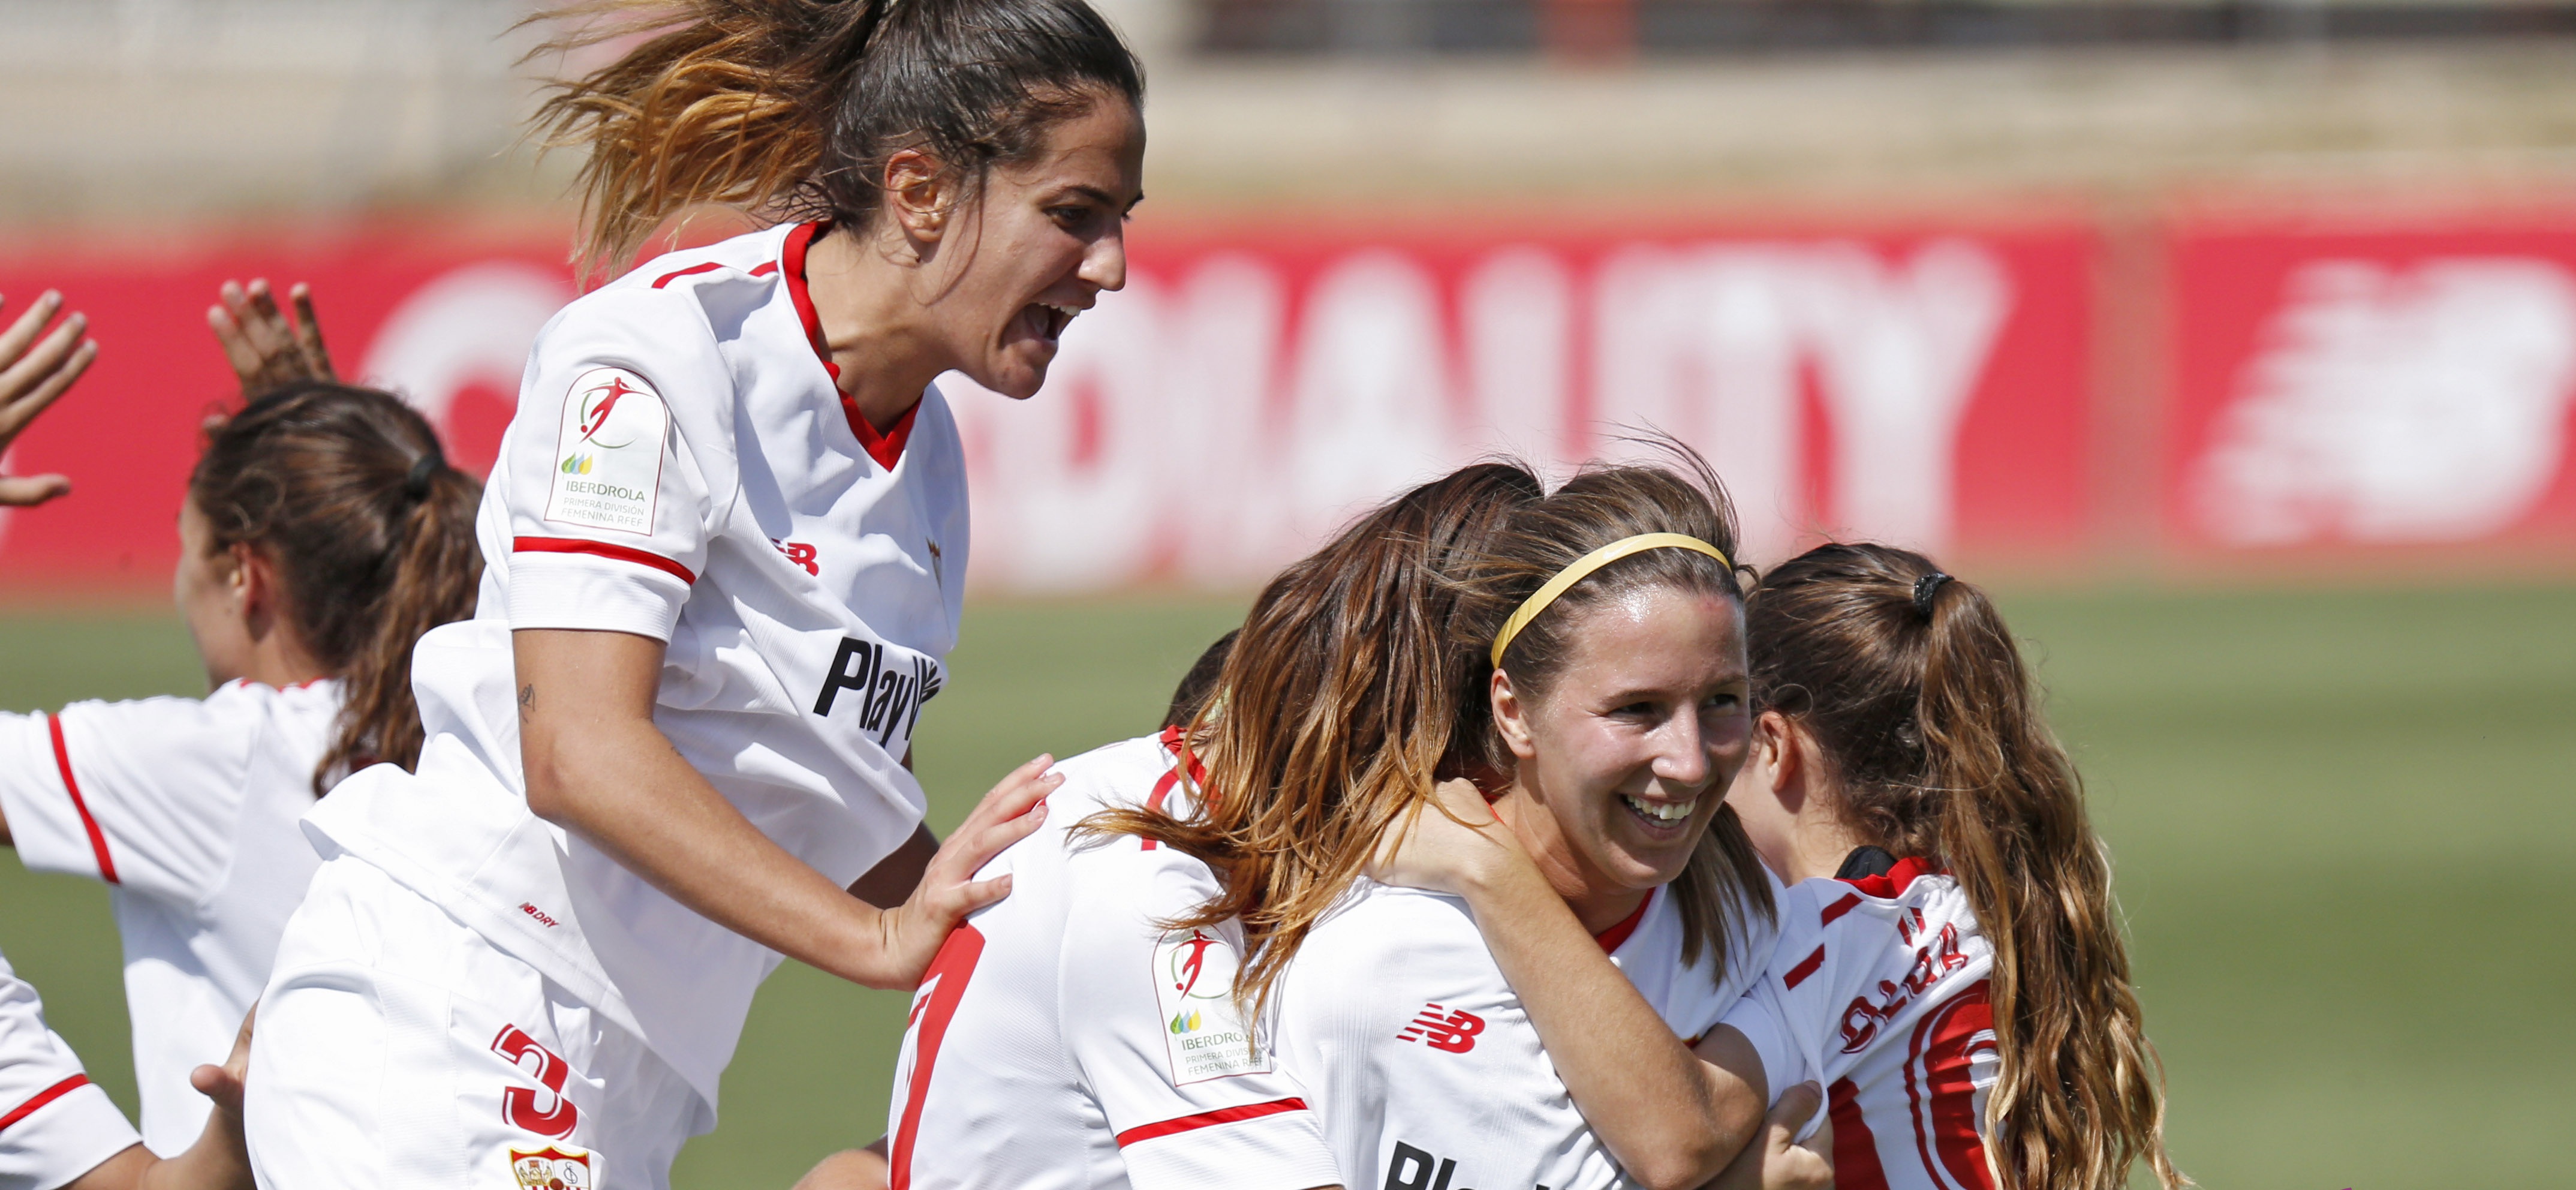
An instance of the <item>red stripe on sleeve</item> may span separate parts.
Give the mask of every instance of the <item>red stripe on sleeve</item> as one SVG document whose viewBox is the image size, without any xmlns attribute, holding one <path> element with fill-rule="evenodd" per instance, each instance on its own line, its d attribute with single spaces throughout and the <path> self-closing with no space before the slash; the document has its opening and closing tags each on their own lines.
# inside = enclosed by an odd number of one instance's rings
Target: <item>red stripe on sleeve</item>
<svg viewBox="0 0 2576 1190">
<path fill-rule="evenodd" d="M 79 1088 L 91 1084 L 84 1074 L 75 1074 L 46 1089 L 0 1117 L 0 1131 L 4 1131 L 53 1101 Z"/>
<path fill-rule="evenodd" d="M 513 539 L 513 552 L 535 552 L 589 554 L 646 566 L 676 576 L 686 583 L 694 584 L 695 576 L 688 568 L 672 560 L 644 551 L 623 546 L 584 539 L 571 539 L 522 536 Z"/>
<path fill-rule="evenodd" d="M 719 262 L 710 261 L 671 272 L 660 277 L 652 283 L 652 288 L 659 289 L 664 287 L 671 281 L 682 277 L 713 270 L 724 266 Z"/>
<path fill-rule="evenodd" d="M 58 714 L 47 716 L 53 751 L 61 778 L 71 803 L 81 820 L 91 844 L 103 880 L 113 885 L 120 882 L 104 833 L 88 807 L 80 790 L 69 758 L 61 719 Z"/>
<path fill-rule="evenodd" d="M 1861 903 L 1859 894 L 1847 894 L 1823 910 L 1820 916 L 1820 926 L 1829 925 Z"/>
<path fill-rule="evenodd" d="M 1784 978 L 1784 987 L 1793 989 L 1815 973 L 1820 967 L 1825 957 L 1825 947 L 1820 944 L 1811 954 L 1788 972 Z"/>
<path fill-rule="evenodd" d="M 1216 1125 L 1253 1119 L 1289 1112 L 1305 1111 L 1309 1109 L 1301 1098 L 1287 1098 L 1265 1103 L 1225 1108 L 1141 1126 L 1117 1134 L 1115 1140 L 1121 1148 L 1145 1141 Z"/>
</svg>

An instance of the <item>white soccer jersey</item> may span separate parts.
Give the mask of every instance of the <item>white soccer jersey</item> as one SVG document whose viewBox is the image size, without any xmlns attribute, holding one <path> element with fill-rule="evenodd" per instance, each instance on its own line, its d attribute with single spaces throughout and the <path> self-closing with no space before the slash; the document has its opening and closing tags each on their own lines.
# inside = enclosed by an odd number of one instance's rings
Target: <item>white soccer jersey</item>
<svg viewBox="0 0 2576 1190">
<path fill-rule="evenodd" d="M 1825 1086 L 1834 1139 L 1835 1181 L 1842 1190 L 1988 1190 L 1992 1186 L 1983 1147 L 1984 1109 L 1998 1066 L 1988 993 L 1992 951 L 1958 882 L 1908 858 L 1885 875 L 1853 880 L 1806 880 L 1785 893 L 1780 908 L 1782 935 L 1769 972 L 1723 1022 L 1743 1032 L 1760 1055 L 1772 1096 L 1811 1079 Z"/>
<path fill-rule="evenodd" d="M 226 1060 L 242 1020 L 262 992 L 284 928 L 319 861 L 296 821 L 315 806 L 312 774 L 332 741 L 343 698 L 339 681 L 322 680 L 284 689 L 236 680 L 202 700 L 170 697 L 124 702 L 78 702 L 53 715 L 0 714 L 0 805 L 25 865 L 108 882 L 123 944 L 127 998 L 145 1141 L 161 1154 L 175 1154 L 195 1141 L 212 1106 L 187 1081 L 195 1066 Z"/>
<path fill-rule="evenodd" d="M 1108 746 L 1058 764 L 1067 782 L 1049 797 L 1047 825 L 996 858 L 977 878 L 1012 874 L 1012 896 L 978 913 L 953 933 L 916 993 L 898 1064 L 889 1121 L 891 1189 L 1005 1187 L 1015 1190 L 1188 1190 L 1217 1184 L 1247 1190 L 1302 1190 L 1339 1181 L 1314 1115 L 1231 1005 L 1232 976 L 1242 948 L 1239 927 L 1166 932 L 1153 923 L 1186 913 L 1219 891 L 1205 864 L 1146 840 L 1122 836 L 1087 847 L 1068 846 L 1067 831 L 1102 806 L 1156 804 L 1171 796 L 1177 780 L 1168 734 Z"/>
<path fill-rule="evenodd" d="M 370 861 L 645 1040 L 713 1103 L 755 990 L 780 956 L 684 907 L 588 843 L 531 815 L 524 802 L 510 632 L 520 628 L 611 630 L 664 639 L 669 648 L 653 719 L 679 752 L 766 835 L 840 885 L 853 882 L 917 830 L 925 797 L 901 762 L 924 703 L 939 691 L 958 622 L 968 543 L 963 455 L 948 411 L 935 389 L 886 437 L 855 416 L 837 388 L 803 284 L 803 254 L 814 228 L 786 225 L 663 257 L 572 303 L 540 332 L 477 526 L 486 564 L 476 619 L 431 631 L 415 651 L 414 684 L 428 738 L 416 778 L 384 766 L 351 777 L 306 822 L 326 852 Z"/>
<path fill-rule="evenodd" d="M 1463 899 L 1362 881 L 1351 899 L 1310 933 L 1291 965 L 1280 992 L 1279 1051 L 1284 1068 L 1306 1088 L 1350 1190 L 1579 1190 L 1632 1184 L 1589 1128 L 1559 1078 L 1521 1004 L 1492 958 Z M 1709 953 L 1683 967 L 1681 914 L 1666 891 L 1658 888 L 1636 915 L 1600 936 L 1612 959 L 1681 1038 L 1694 1039 L 1714 1025 L 1768 963 L 1773 932 L 1766 921 L 1734 922 L 1722 980 Z"/>
<path fill-rule="evenodd" d="M 0 1190 L 51 1190 L 66 1184 L 138 1141 L 136 1134 L 105 1094 L 89 1082 L 75 1053 L 45 1024 L 36 990 L 17 978 L 4 957 L 0 957 Z"/>
</svg>

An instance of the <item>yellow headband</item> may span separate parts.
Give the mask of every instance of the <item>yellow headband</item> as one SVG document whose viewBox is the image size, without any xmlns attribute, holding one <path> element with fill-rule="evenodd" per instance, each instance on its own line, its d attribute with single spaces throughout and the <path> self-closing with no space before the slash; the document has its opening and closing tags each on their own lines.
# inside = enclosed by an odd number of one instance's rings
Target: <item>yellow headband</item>
<svg viewBox="0 0 2576 1190">
<path fill-rule="evenodd" d="M 1491 648 L 1490 660 L 1497 669 L 1509 645 L 1534 619 L 1575 584 L 1606 565 L 1639 552 L 1660 548 L 1681 548 L 1705 554 L 1731 569 L 1732 564 L 1723 552 L 1705 541 L 1678 533 L 1650 533 L 1622 539 L 1587 554 L 1558 573 L 1534 593 L 1513 613 L 1497 636 Z"/>
</svg>

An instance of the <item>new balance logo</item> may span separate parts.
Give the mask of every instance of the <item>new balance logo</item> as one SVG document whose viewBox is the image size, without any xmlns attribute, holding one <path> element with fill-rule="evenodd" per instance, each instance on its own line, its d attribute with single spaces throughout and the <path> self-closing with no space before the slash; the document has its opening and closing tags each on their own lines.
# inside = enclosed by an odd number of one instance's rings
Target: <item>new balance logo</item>
<svg viewBox="0 0 2576 1190">
<path fill-rule="evenodd" d="M 1473 1049 L 1475 1037 L 1483 1031 L 1486 1023 L 1483 1018 L 1461 1010 L 1450 1010 L 1431 1002 L 1398 1036 L 1399 1040 L 1420 1041 L 1435 1049 L 1453 1053 L 1464 1053 Z"/>
</svg>

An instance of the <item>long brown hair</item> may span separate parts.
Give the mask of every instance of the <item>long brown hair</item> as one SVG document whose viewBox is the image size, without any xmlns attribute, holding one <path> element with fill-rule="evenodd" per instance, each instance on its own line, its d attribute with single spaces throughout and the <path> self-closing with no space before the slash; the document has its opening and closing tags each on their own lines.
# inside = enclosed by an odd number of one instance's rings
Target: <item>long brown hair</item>
<svg viewBox="0 0 2576 1190">
<path fill-rule="evenodd" d="M 1151 810 L 1107 810 L 1086 820 L 1077 835 L 1135 834 L 1158 840 L 1210 864 L 1223 892 L 1170 925 L 1181 929 L 1240 919 L 1251 954 L 1235 992 L 1257 1014 L 1304 939 L 1362 872 L 1383 834 L 1403 816 L 1436 806 L 1430 792 L 1442 778 L 1512 772 L 1489 715 L 1487 650 L 1510 611 L 1564 564 L 1618 538 L 1646 532 L 1687 532 L 1733 554 L 1734 524 L 1713 476 L 1685 450 L 1696 476 L 1653 467 L 1603 467 L 1585 471 L 1551 495 L 1531 469 L 1516 463 L 1479 463 L 1409 491 L 1361 518 L 1325 547 L 1281 573 L 1256 601 L 1220 674 L 1221 710 L 1192 724 L 1184 736 L 1206 765 L 1206 785 L 1183 818 Z M 1733 572 L 1703 555 L 1660 549 L 1606 567 L 1526 628 L 1504 666 L 1537 699 L 1563 666 L 1567 632 L 1585 606 L 1619 591 L 1664 584 L 1737 595 Z M 1674 887 L 1687 925 L 1686 962 L 1709 949 L 1723 972 L 1728 911 L 1770 901 L 1755 855 L 1731 810 L 1723 810 Z"/>
<path fill-rule="evenodd" d="M 559 22 L 566 31 L 537 52 L 565 52 L 636 35 L 642 42 L 605 67 L 559 85 L 532 121 L 550 147 L 587 146 L 579 181 L 589 219 L 583 258 L 613 264 L 637 249 L 666 218 L 699 204 L 721 204 L 766 218 L 823 218 L 864 230 L 880 205 L 885 164 L 896 152 L 915 147 L 941 162 L 971 195 L 992 165 L 1020 160 L 1041 148 L 1045 130 L 1109 95 L 1142 105 L 1143 69 L 1113 28 L 1083 0 L 581 0 L 529 19 Z"/>
<path fill-rule="evenodd" d="M 1756 707 L 1787 716 L 1816 739 L 1844 819 L 1862 838 L 1900 855 L 1931 858 L 1958 880 L 1995 949 L 1990 991 L 2002 1073 L 1988 1100 L 1988 1149 L 2004 1190 L 2116 1190 L 2142 1157 L 2165 1186 L 2185 1185 L 2163 1148 L 2162 1065 L 2143 1031 L 2102 844 L 2089 826 L 2079 776 L 2045 724 L 2030 673 L 1998 610 L 1981 589 L 1943 574 L 1921 554 L 1879 545 L 1838 543 L 1809 551 L 1766 574 L 1748 602 L 1748 628 Z"/>
<path fill-rule="evenodd" d="M 211 432 L 188 486 L 188 498 L 209 524 L 213 551 L 246 543 L 266 556 L 279 574 L 282 609 L 299 643 L 343 684 L 344 700 L 333 743 L 312 775 L 317 796 L 353 768 L 372 760 L 414 766 L 424 737 L 409 676 L 413 646 L 428 629 L 472 615 L 483 562 L 473 529 L 482 486 L 470 475 L 447 464 L 436 434 L 422 416 L 388 392 L 336 383 L 306 380 L 265 393 Z"/>
</svg>

